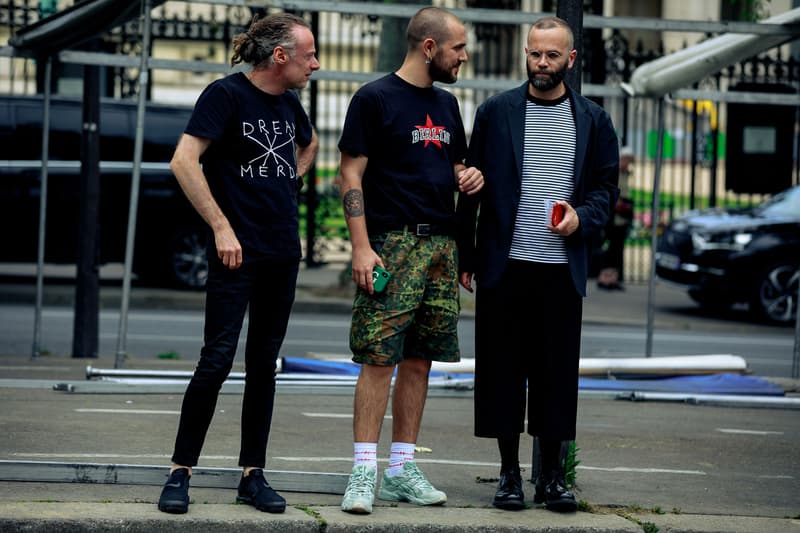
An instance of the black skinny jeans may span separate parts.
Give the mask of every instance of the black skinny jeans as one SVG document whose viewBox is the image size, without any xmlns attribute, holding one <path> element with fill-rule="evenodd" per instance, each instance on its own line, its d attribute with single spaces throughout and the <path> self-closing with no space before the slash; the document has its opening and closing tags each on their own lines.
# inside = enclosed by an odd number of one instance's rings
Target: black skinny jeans
<svg viewBox="0 0 800 533">
<path fill-rule="evenodd" d="M 172 458 L 173 463 L 188 466 L 196 466 L 215 408 L 220 388 L 231 370 L 246 310 L 249 304 L 249 323 L 245 353 L 246 374 L 241 419 L 241 442 L 239 465 L 264 468 L 274 403 L 276 362 L 285 334 L 294 297 L 299 264 L 299 260 L 266 261 L 243 265 L 237 270 L 228 269 L 214 256 L 209 261 L 209 276 L 206 289 L 206 305 L 204 343 L 198 364 L 184 396 L 179 426 Z"/>
</svg>

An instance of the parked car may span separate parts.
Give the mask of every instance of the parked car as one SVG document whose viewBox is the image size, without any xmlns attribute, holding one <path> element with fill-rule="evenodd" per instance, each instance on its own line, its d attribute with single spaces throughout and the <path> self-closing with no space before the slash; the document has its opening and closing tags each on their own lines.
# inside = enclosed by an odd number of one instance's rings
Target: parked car
<svg viewBox="0 0 800 533">
<path fill-rule="evenodd" d="M 779 193 L 756 207 L 733 209 L 707 209 L 689 212 L 671 222 L 659 240 L 656 257 L 656 273 L 661 279 L 687 287 L 689 295 L 703 307 L 724 308 L 738 302 L 746 302 L 755 316 L 770 322 L 787 325 L 794 323 L 798 309 L 798 281 L 800 277 L 800 185 Z"/>
<path fill-rule="evenodd" d="M 138 279 L 150 283 L 189 288 L 204 287 L 207 274 L 205 249 L 206 227 L 184 196 L 168 166 L 177 141 L 190 116 L 191 108 L 148 104 L 145 113 L 143 153 L 133 270 Z M 0 100 L 0 223 L 5 230 L 0 255 L 0 262 L 35 262 L 38 238 L 38 220 L 40 196 L 42 96 L 2 96 Z M 78 243 L 80 151 L 82 104 L 79 98 L 54 97 L 51 102 L 51 117 L 45 261 L 49 263 L 75 263 Z M 100 148 L 101 170 L 99 221 L 99 263 L 124 262 L 136 120 L 136 102 L 102 100 L 100 119 L 101 144 Z"/>
</svg>

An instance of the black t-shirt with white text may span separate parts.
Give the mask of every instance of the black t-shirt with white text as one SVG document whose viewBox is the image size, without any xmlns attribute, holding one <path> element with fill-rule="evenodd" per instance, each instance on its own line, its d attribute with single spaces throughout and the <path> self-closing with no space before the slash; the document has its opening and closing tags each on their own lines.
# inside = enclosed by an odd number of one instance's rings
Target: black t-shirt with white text
<svg viewBox="0 0 800 533">
<path fill-rule="evenodd" d="M 395 74 L 390 74 L 360 87 L 350 102 L 338 147 L 341 152 L 366 156 L 368 160 L 362 182 L 367 229 L 372 233 L 375 227 L 394 227 L 405 224 L 429 223 L 449 227 L 454 227 L 456 181 L 453 165 L 465 159 L 467 149 L 465 133 L 456 98 L 450 93 L 438 87 L 420 88 L 407 83 Z"/>
<path fill-rule="evenodd" d="M 240 72 L 212 82 L 200 95 L 184 133 L 213 141 L 201 158 L 203 170 L 214 198 L 229 221 L 243 249 L 244 263 L 267 258 L 296 258 L 301 254 L 298 230 L 297 195 L 299 182 L 297 174 L 296 146 L 309 146 L 312 136 L 312 126 L 297 96 L 292 90 L 276 96 L 260 91 Z"/>
</svg>

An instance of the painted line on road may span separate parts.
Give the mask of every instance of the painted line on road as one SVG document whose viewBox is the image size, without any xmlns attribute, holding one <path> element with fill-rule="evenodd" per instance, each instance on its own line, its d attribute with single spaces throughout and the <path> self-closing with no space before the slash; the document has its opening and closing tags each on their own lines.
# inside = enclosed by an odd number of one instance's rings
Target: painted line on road
<svg viewBox="0 0 800 533">
<path fill-rule="evenodd" d="M 94 459 L 92 458 L 105 459 L 169 459 L 172 454 L 128 454 L 106 453 L 11 453 L 7 454 L 14 457 L 31 458 L 52 459 L 56 458 L 69 459 Z M 234 461 L 238 460 L 238 456 L 206 455 L 202 455 L 203 460 L 215 460 Z"/>
<path fill-rule="evenodd" d="M 682 470 L 651 468 L 611 467 L 613 468 L 585 466 L 579 465 L 575 468 L 588 470 L 612 472 L 669 474 L 692 475 L 707 475 L 705 472 L 693 470 Z M 500 463 L 494 462 L 467 461 L 455 460 L 421 458 L 417 455 L 414 460 L 419 463 L 451 465 L 464 466 L 500 466 Z M 289 462 L 352 462 L 352 457 L 297 457 L 277 456 L 272 458 Z M 520 464 L 521 467 L 530 468 L 531 464 Z"/>
<path fill-rule="evenodd" d="M 736 434 L 759 435 L 782 435 L 785 434 L 781 431 L 775 431 L 753 430 L 746 429 L 728 428 L 716 428 L 716 431 L 723 433 L 730 434 Z"/>
<path fill-rule="evenodd" d="M 49 459 L 58 458 L 77 459 L 88 458 L 123 459 L 162 459 L 169 458 L 169 454 L 119 454 L 97 453 L 93 454 L 87 453 L 9 453 L 10 457 L 43 458 Z M 707 475 L 704 471 L 649 468 L 615 467 L 609 468 L 578 465 L 577 469 L 597 471 L 652 474 Z M 463 466 L 500 467 L 500 462 L 466 461 L 461 460 L 429 459 L 417 456 L 414 460 L 418 463 Z M 270 460 L 279 460 L 289 462 L 320 463 L 325 462 L 339 462 L 352 463 L 352 456 L 340 457 L 331 456 L 325 457 L 273 456 Z M 233 461 L 237 460 L 239 456 L 216 456 L 203 455 L 202 460 L 228 460 Z M 388 463 L 388 458 L 379 458 L 378 463 Z M 530 464 L 521 463 L 520 466 L 524 468 L 531 468 Z M 758 476 L 766 478 L 770 476 Z"/>
<path fill-rule="evenodd" d="M 615 467 L 600 467 L 584 466 L 578 465 L 575 469 L 581 469 L 597 471 L 615 472 L 646 473 L 670 474 L 693 475 L 707 475 L 706 472 L 694 470 L 678 470 L 670 469 L 648 468 Z"/>
<path fill-rule="evenodd" d="M 68 371 L 72 369 L 67 366 L 24 366 L 4 365 L 0 365 L 0 370 L 7 371 Z"/>
<path fill-rule="evenodd" d="M 177 322 L 202 324 L 204 320 L 204 313 L 200 311 L 196 312 L 184 313 L 177 312 L 175 313 L 128 313 L 128 319 L 133 321 L 152 322 Z M 308 326 L 349 329 L 350 325 L 350 320 L 312 319 L 289 319 L 289 326 L 307 327 Z M 44 317 L 61 318 L 71 318 L 75 315 L 72 310 L 49 309 L 42 312 Z M 101 311 L 99 315 L 101 319 L 113 320 L 117 320 L 119 316 L 119 312 L 115 311 Z M 247 325 L 249 321 L 246 317 L 243 325 Z"/>
<path fill-rule="evenodd" d="M 150 342 L 177 342 L 202 343 L 202 335 L 168 335 L 146 334 L 134 334 L 128 333 L 126 337 L 128 340 Z M 336 343 L 329 340 L 304 340 L 284 339 L 282 346 L 298 345 L 303 346 L 322 346 L 329 347 Z M 100 333 L 99 338 L 105 340 L 114 340 L 118 338 L 118 333 Z M 238 344 L 243 345 L 247 342 L 243 335 L 239 340 Z M 340 344 L 346 345 L 346 340 Z"/>
<path fill-rule="evenodd" d="M 323 413 L 305 412 L 301 414 L 307 417 L 318 418 L 323 418 L 346 419 L 353 419 L 353 413 Z M 385 415 L 383 419 L 392 419 L 392 415 Z"/>
<path fill-rule="evenodd" d="M 709 344 L 728 343 L 734 340 L 738 345 L 771 346 L 776 347 L 793 346 L 794 341 L 793 337 L 789 336 L 778 338 L 766 335 L 738 335 L 734 334 L 726 335 L 709 334 L 701 332 L 691 334 L 662 332 L 655 331 L 653 337 L 655 341 L 680 342 L 691 342 L 697 344 Z M 587 338 L 598 339 L 623 340 L 641 340 L 646 338 L 646 333 L 590 330 L 584 329 L 582 335 Z"/>
<path fill-rule="evenodd" d="M 73 411 L 83 413 L 95 413 L 124 414 L 159 414 L 180 415 L 180 411 L 174 410 L 155 410 L 133 409 L 121 409 L 99 408 L 77 408 Z"/>
</svg>

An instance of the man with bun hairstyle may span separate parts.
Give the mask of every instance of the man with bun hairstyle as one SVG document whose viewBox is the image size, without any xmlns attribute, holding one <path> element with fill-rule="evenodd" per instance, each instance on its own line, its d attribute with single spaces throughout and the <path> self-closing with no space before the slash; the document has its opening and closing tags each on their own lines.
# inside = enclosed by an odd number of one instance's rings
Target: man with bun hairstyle
<svg viewBox="0 0 800 533">
<path fill-rule="evenodd" d="M 247 31 L 234 37 L 232 64 L 243 63 L 252 67 L 248 73 L 237 72 L 211 83 L 200 96 L 170 165 L 185 195 L 209 226 L 208 261 L 204 342 L 194 374 L 184 396 L 169 476 L 160 496 L 157 508 L 168 513 L 187 513 L 189 501 L 188 489 L 193 467 L 197 464 L 220 390 L 232 367 L 244 318 L 249 306 L 249 324 L 245 354 L 246 376 L 242 407 L 239 464 L 243 469 L 236 500 L 274 514 L 285 511 L 286 501 L 269 486 L 263 474 L 274 401 L 276 360 L 285 335 L 294 295 L 301 254 L 296 198 L 303 176 L 313 163 L 318 145 L 316 134 L 293 89 L 304 88 L 318 65 L 314 37 L 305 19 L 284 13 L 254 19 Z"/>
</svg>

